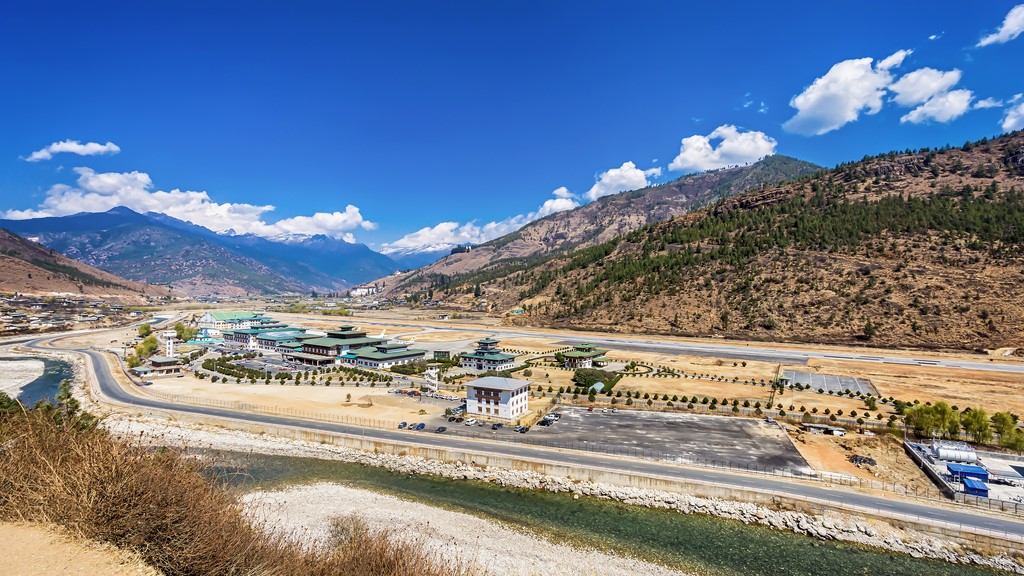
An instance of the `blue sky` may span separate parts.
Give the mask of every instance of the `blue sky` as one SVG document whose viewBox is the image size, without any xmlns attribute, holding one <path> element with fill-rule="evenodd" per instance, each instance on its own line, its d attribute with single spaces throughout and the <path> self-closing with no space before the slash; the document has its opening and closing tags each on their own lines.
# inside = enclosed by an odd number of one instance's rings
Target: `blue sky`
<svg viewBox="0 0 1024 576">
<path fill-rule="evenodd" d="M 545 214 L 647 183 L 670 181 L 684 173 L 749 161 L 773 152 L 829 165 L 892 149 L 960 143 L 1024 126 L 1024 64 L 1024 6 L 1013 2 L 726 3 L 695 8 L 680 2 L 498 2 L 248 3 L 36 2 L 9 5 L 0 21 L 0 126 L 0 216 L 23 217 L 105 209 L 114 204 L 160 211 L 213 228 L 266 235 L 321 231 L 387 249 L 489 239 Z"/>
</svg>

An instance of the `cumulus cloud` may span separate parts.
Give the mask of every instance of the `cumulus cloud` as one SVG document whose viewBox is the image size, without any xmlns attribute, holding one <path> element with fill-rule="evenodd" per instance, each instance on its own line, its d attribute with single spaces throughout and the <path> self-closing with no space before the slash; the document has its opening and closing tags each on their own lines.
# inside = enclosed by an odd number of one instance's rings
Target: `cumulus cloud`
<svg viewBox="0 0 1024 576">
<path fill-rule="evenodd" d="M 908 122 L 916 124 L 928 121 L 949 122 L 958 118 L 969 110 L 973 95 L 970 90 L 961 89 L 943 93 L 929 99 L 924 103 L 902 117 L 900 121 L 904 123 Z"/>
<path fill-rule="evenodd" d="M 109 141 L 104 144 L 93 142 L 82 143 L 76 140 L 66 140 L 59 142 L 55 142 L 39 150 L 32 152 L 25 160 L 29 162 L 35 162 L 52 159 L 55 154 L 62 153 L 71 153 L 83 156 L 102 155 L 112 155 L 120 152 L 120 148 L 115 144 Z"/>
<path fill-rule="evenodd" d="M 323 234 L 353 241 L 351 231 L 356 229 L 373 230 L 377 225 L 364 219 L 356 206 L 348 205 L 343 212 L 322 213 L 288 218 L 271 223 L 265 220 L 266 215 L 276 209 L 271 205 L 255 205 L 244 203 L 215 203 L 205 191 L 184 191 L 177 189 L 166 191 L 154 191 L 151 177 L 142 171 L 98 173 L 88 167 L 78 167 L 73 170 L 78 176 L 75 187 L 59 183 L 50 188 L 44 201 L 35 209 L 10 210 L 2 214 L 4 218 L 19 219 L 68 215 L 83 212 L 102 212 L 118 206 L 124 206 L 139 212 L 157 212 L 220 232 L 232 230 L 240 234 L 251 233 L 270 238 L 282 234 Z"/>
<path fill-rule="evenodd" d="M 878 113 L 883 108 L 883 98 L 892 80 L 891 70 L 899 66 L 913 51 L 901 50 L 875 64 L 872 58 L 851 59 L 837 63 L 823 76 L 818 78 L 801 93 L 791 99 L 790 105 L 798 112 L 782 126 L 788 131 L 805 135 L 820 135 L 830 132 L 858 119 L 861 113 L 872 115 Z"/>
<path fill-rule="evenodd" d="M 617 168 L 610 169 L 598 175 L 596 182 L 584 195 L 587 199 L 592 201 L 602 197 L 625 191 L 641 189 L 651 184 L 648 178 L 658 178 L 663 171 L 657 167 L 645 170 L 640 169 L 632 161 L 627 161 Z"/>
<path fill-rule="evenodd" d="M 393 242 L 383 244 L 381 251 L 386 254 L 405 251 L 428 250 L 441 250 L 464 244 L 479 244 L 511 233 L 533 221 L 555 213 L 573 209 L 580 205 L 576 196 L 563 186 L 551 192 L 553 197 L 548 199 L 535 211 L 510 217 L 502 220 L 479 224 L 475 221 L 466 223 L 450 222 L 443 222 L 431 227 L 424 227 Z"/>
<path fill-rule="evenodd" d="M 933 97 L 947 91 L 959 82 L 961 75 L 961 71 L 957 69 L 945 72 L 926 67 L 910 72 L 891 85 L 890 89 L 895 93 L 893 100 L 903 106 L 913 106 L 924 103 Z"/>
<path fill-rule="evenodd" d="M 972 108 L 976 109 L 984 109 L 995 108 L 1003 106 L 1003 101 L 990 97 L 976 101 Z"/>
<path fill-rule="evenodd" d="M 1002 131 L 1009 132 L 1024 129 L 1024 103 L 1021 103 L 1007 110 L 1002 121 L 1001 125 Z"/>
<path fill-rule="evenodd" d="M 669 165 L 669 170 L 686 172 L 711 170 L 729 166 L 749 163 L 774 153 L 777 144 L 776 140 L 761 132 L 753 131 L 742 132 L 733 125 L 722 125 L 707 135 L 695 135 L 682 139 L 680 153 Z"/>
<path fill-rule="evenodd" d="M 976 47 L 982 47 L 994 44 L 1002 44 L 1014 40 L 1024 32 L 1024 4 L 1020 4 L 1010 10 L 999 29 L 995 32 L 984 37 L 976 44 Z"/>
</svg>

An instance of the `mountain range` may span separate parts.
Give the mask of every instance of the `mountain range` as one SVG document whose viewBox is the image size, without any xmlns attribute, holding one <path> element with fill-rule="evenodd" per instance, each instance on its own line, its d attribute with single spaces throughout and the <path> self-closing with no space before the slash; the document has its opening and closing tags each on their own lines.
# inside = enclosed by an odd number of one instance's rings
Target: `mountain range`
<svg viewBox="0 0 1024 576">
<path fill-rule="evenodd" d="M 652 223 L 666 221 L 688 213 L 709 203 L 753 189 L 776 184 L 818 172 L 821 167 L 808 162 L 781 155 L 772 155 L 752 164 L 684 176 L 671 182 L 603 197 L 575 209 L 556 213 L 530 223 L 517 231 L 462 252 L 455 253 L 389 281 L 392 294 L 429 285 L 437 276 L 450 278 L 483 270 L 507 266 L 522 267 L 551 255 L 602 243 Z"/>
<path fill-rule="evenodd" d="M 298 237 L 276 242 L 258 236 L 219 234 L 203 227 L 157 213 L 140 214 L 123 206 L 105 212 L 23 220 L 0 220 L 0 227 L 35 241 L 68 257 L 128 279 L 171 287 L 190 295 L 235 295 L 338 290 L 394 272 L 399 268 L 393 260 L 366 247 L 321 235 Z"/>
<path fill-rule="evenodd" d="M 129 280 L 81 263 L 5 230 L 0 230 L 0 292 L 41 295 L 66 294 L 94 297 L 126 304 L 142 304 L 150 297 L 179 296 L 165 286 L 156 286 Z"/>
<path fill-rule="evenodd" d="M 505 323 L 623 332 L 659 333 L 764 340 L 972 350 L 1020 345 L 1024 333 L 1024 131 L 959 146 L 886 153 L 807 174 L 809 167 L 783 184 L 756 183 L 744 193 L 695 195 L 690 207 L 704 199 L 711 203 L 691 212 L 660 206 L 653 189 L 624 194 L 546 219 L 466 253 L 453 255 L 389 283 L 390 294 L 429 294 L 454 306 L 488 310 L 505 316 Z M 644 205 L 655 216 L 644 219 L 619 205 Z M 690 182 L 724 176 L 724 171 L 691 178 Z M 601 208 L 621 211 L 607 221 Z"/>
</svg>

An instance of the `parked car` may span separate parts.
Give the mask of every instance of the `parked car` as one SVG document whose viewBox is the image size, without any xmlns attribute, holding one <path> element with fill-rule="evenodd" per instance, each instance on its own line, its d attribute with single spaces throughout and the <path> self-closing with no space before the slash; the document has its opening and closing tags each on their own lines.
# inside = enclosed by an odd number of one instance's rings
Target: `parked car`
<svg viewBox="0 0 1024 576">
<path fill-rule="evenodd" d="M 552 425 L 554 420 L 544 419 L 537 423 L 537 425 L 547 427 Z"/>
<path fill-rule="evenodd" d="M 471 426 L 477 423 L 477 421 L 475 418 L 471 418 L 467 420 L 466 420 L 464 424 L 467 426 Z"/>
<path fill-rule="evenodd" d="M 456 418 L 455 416 L 452 416 L 448 418 L 448 422 L 455 422 Z"/>
<path fill-rule="evenodd" d="M 402 429 L 406 428 L 407 424 L 408 423 L 403 421 L 398 425 L 398 429 Z"/>
<path fill-rule="evenodd" d="M 503 427 L 503 424 L 499 423 L 494 423 L 491 428 L 493 429 L 491 430 L 498 430 Z"/>
<path fill-rule="evenodd" d="M 456 423 L 463 423 L 464 419 L 465 418 L 459 417 L 458 416 L 455 420 Z"/>
<path fill-rule="evenodd" d="M 531 427 L 525 426 L 520 428 L 519 433 L 524 434 L 528 432 L 530 428 Z"/>
<path fill-rule="evenodd" d="M 415 428 L 417 424 L 418 423 L 411 423 L 407 428 L 408 430 L 413 431 Z"/>
<path fill-rule="evenodd" d="M 416 430 L 419 431 L 421 431 L 425 429 L 426 425 L 425 423 L 420 423 L 416 426 Z"/>
<path fill-rule="evenodd" d="M 439 426 L 435 431 L 435 433 L 443 433 L 448 429 L 444 426 Z"/>
<path fill-rule="evenodd" d="M 519 431 L 523 428 L 522 427 L 521 425 L 516 425 L 513 429 L 514 432 L 521 432 Z"/>
<path fill-rule="evenodd" d="M 587 411 L 589 412 L 593 412 L 594 411 L 594 407 L 593 406 L 589 406 Z"/>
</svg>

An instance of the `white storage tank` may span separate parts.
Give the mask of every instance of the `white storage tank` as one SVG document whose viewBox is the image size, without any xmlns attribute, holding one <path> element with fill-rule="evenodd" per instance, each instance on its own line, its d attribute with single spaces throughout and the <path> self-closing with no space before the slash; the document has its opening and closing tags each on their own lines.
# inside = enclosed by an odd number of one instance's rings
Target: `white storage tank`
<svg viewBox="0 0 1024 576">
<path fill-rule="evenodd" d="M 960 442 L 956 442 L 936 441 L 931 445 L 932 455 L 935 459 L 944 461 L 966 463 L 977 463 L 979 459 L 974 449 L 966 443 Z"/>
</svg>

